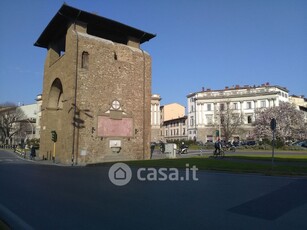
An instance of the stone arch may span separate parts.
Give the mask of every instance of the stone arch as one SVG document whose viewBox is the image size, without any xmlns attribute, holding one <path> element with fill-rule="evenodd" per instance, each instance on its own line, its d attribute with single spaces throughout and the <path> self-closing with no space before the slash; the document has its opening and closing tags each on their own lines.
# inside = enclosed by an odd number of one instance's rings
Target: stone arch
<svg viewBox="0 0 307 230">
<path fill-rule="evenodd" d="M 63 89 L 62 84 L 59 78 L 56 78 L 53 82 L 50 89 L 48 103 L 48 107 L 51 108 L 62 109 L 63 107 Z"/>
</svg>

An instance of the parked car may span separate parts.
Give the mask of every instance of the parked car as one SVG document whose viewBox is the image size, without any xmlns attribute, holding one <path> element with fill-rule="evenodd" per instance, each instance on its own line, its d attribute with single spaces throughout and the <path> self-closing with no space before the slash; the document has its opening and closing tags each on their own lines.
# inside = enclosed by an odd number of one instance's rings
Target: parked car
<svg viewBox="0 0 307 230">
<path fill-rule="evenodd" d="M 306 147 L 307 143 L 307 140 L 299 140 L 301 141 L 297 141 L 292 144 L 292 146 L 297 146 Z"/>
<path fill-rule="evenodd" d="M 251 141 L 247 141 L 247 145 L 252 146 L 252 145 L 256 145 L 257 144 L 256 141 L 252 140 Z"/>
<path fill-rule="evenodd" d="M 241 145 L 245 145 L 252 146 L 257 144 L 257 142 L 253 140 L 246 140 L 248 141 L 243 141 L 242 140 Z"/>
</svg>

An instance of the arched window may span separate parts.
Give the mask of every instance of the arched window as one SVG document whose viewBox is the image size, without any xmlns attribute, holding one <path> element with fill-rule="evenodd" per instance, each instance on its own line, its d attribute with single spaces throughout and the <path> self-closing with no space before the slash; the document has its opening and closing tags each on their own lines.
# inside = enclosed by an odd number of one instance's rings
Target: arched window
<svg viewBox="0 0 307 230">
<path fill-rule="evenodd" d="M 62 109 L 63 107 L 63 89 L 62 84 L 60 80 L 61 79 L 56 78 L 53 82 L 51 86 L 50 92 L 49 94 L 48 107 L 51 108 Z"/>
<path fill-rule="evenodd" d="M 88 69 L 89 63 L 89 53 L 85 51 L 83 52 L 82 53 L 82 59 L 81 68 L 86 69 Z"/>
</svg>

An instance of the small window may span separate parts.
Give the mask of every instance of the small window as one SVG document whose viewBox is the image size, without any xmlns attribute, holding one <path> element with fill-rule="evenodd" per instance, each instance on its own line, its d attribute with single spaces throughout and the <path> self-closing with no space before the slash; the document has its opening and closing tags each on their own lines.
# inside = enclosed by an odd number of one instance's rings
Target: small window
<svg viewBox="0 0 307 230">
<path fill-rule="evenodd" d="M 194 126 L 194 118 L 195 117 L 191 116 L 190 121 L 190 126 Z"/>
<path fill-rule="evenodd" d="M 211 115 L 206 115 L 207 123 L 209 125 L 213 124 L 213 116 Z"/>
<path fill-rule="evenodd" d="M 82 54 L 82 59 L 81 68 L 86 69 L 88 69 L 89 61 L 89 56 L 88 52 L 85 52 L 85 50 Z"/>
<path fill-rule="evenodd" d="M 211 104 L 207 104 L 207 111 L 211 111 Z"/>
<path fill-rule="evenodd" d="M 264 100 L 265 101 L 261 101 L 261 108 L 265 108 L 266 106 L 266 101 Z"/>
<path fill-rule="evenodd" d="M 249 124 L 253 123 L 252 122 L 252 116 L 251 115 L 247 116 L 248 125 Z"/>
<path fill-rule="evenodd" d="M 247 102 L 247 107 L 245 108 L 249 109 L 252 109 L 252 102 Z"/>
</svg>

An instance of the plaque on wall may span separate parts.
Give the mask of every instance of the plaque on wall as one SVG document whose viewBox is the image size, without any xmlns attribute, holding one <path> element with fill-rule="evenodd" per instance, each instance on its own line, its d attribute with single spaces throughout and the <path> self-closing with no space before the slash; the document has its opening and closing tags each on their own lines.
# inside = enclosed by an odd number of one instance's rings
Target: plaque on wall
<svg viewBox="0 0 307 230">
<path fill-rule="evenodd" d="M 98 116 L 98 133 L 97 131 L 98 136 L 103 137 L 132 137 L 133 135 L 133 119 L 131 118 L 114 119 L 111 118 L 106 116 Z"/>
</svg>

